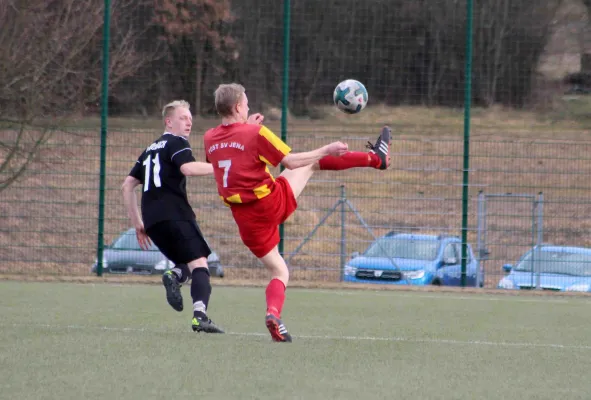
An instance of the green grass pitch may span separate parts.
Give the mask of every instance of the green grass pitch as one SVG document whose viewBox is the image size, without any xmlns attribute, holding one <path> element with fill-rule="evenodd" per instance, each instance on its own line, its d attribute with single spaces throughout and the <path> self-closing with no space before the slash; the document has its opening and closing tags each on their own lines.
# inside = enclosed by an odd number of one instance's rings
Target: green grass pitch
<svg viewBox="0 0 591 400">
<path fill-rule="evenodd" d="M 0 398 L 11 399 L 416 399 L 588 399 L 591 392 L 591 297 L 498 296 L 479 294 L 289 289 L 283 317 L 295 340 L 290 344 L 272 343 L 264 325 L 264 288 L 214 287 L 210 316 L 229 332 L 224 335 L 194 334 L 190 328 L 190 296 L 184 287 L 185 312 L 175 313 L 165 301 L 163 287 L 144 285 L 129 285 L 4 282 L 0 283 Z"/>
</svg>

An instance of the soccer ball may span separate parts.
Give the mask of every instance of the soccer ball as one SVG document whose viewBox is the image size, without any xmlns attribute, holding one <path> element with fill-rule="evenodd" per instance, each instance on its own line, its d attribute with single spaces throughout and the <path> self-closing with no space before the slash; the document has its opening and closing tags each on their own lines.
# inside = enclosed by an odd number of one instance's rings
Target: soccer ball
<svg viewBox="0 0 591 400">
<path fill-rule="evenodd" d="M 364 85 L 359 81 L 351 79 L 347 79 L 347 80 L 340 82 L 336 87 L 333 94 L 333 100 L 338 109 L 349 114 L 354 114 L 359 112 L 364 109 L 368 101 L 368 93 Z"/>
</svg>

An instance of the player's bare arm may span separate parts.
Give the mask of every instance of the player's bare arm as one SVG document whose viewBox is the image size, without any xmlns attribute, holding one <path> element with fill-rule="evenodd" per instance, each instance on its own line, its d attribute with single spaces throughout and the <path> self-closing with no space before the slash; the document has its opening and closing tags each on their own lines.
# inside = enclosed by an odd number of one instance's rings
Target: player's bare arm
<svg viewBox="0 0 591 400">
<path fill-rule="evenodd" d="M 145 231 L 144 226 L 137 204 L 137 198 L 135 190 L 136 186 L 142 184 L 139 180 L 131 176 L 127 176 L 123 183 L 122 188 L 124 203 L 129 217 L 136 230 L 136 234 L 139 244 L 142 249 L 147 250 L 152 243 Z"/>
<path fill-rule="evenodd" d="M 334 156 L 341 156 L 348 152 L 348 146 L 346 143 L 338 142 L 334 142 L 330 144 L 309 152 L 293 153 L 288 154 L 282 159 L 281 164 L 288 169 L 294 169 L 310 165 L 329 155 Z"/>
<path fill-rule="evenodd" d="M 188 162 L 184 164 L 180 167 L 181 172 L 186 176 L 199 176 L 212 175 L 214 172 L 213 166 L 210 163 L 195 161 L 193 162 Z"/>
</svg>

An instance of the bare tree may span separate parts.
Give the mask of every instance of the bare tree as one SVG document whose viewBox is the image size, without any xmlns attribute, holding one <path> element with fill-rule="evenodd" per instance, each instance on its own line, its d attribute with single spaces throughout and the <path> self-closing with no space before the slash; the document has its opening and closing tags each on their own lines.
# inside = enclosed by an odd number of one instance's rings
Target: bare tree
<svg viewBox="0 0 591 400">
<path fill-rule="evenodd" d="M 233 56 L 235 43 L 232 37 L 224 31 L 224 25 L 233 20 L 230 10 L 230 0 L 154 0 L 154 23 L 162 29 L 164 39 L 168 43 L 176 65 L 183 80 L 194 84 L 195 113 L 200 114 L 201 110 L 202 89 L 208 67 L 222 69 L 222 63 L 215 63 L 216 59 L 225 59 Z"/>
<path fill-rule="evenodd" d="M 99 97 L 101 87 L 103 7 L 94 0 L 6 0 L 0 3 L 0 106 L 0 118 L 7 134 L 0 135 L 0 191 L 6 188 L 21 176 L 35 159 L 40 149 L 64 118 L 80 113 L 88 102 L 95 102 Z M 114 0 L 112 5 L 113 17 L 113 39 L 111 43 L 110 80 L 111 85 L 132 74 L 150 59 L 136 52 L 135 45 L 139 33 L 117 22 L 117 15 L 126 13 L 139 2 L 130 0 Z"/>
</svg>

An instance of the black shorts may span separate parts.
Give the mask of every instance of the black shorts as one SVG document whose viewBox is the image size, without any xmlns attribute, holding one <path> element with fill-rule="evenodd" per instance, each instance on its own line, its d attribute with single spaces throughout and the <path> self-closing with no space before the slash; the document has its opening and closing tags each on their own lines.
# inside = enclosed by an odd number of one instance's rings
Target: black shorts
<svg viewBox="0 0 591 400">
<path fill-rule="evenodd" d="M 207 257 L 212 253 L 202 234 L 195 220 L 189 220 L 187 221 L 163 221 L 155 224 L 148 228 L 146 232 L 152 241 L 167 258 L 176 264 L 186 264 L 194 260 L 204 257 Z"/>
</svg>

